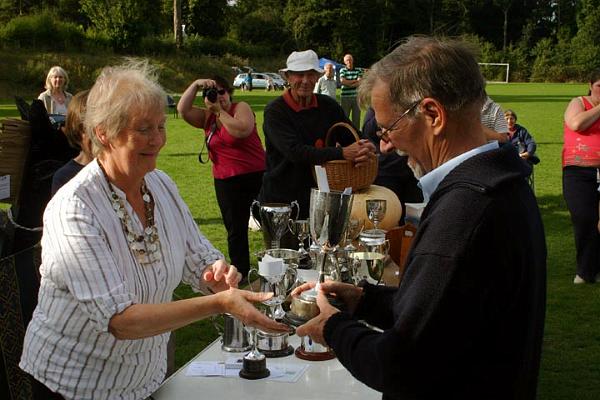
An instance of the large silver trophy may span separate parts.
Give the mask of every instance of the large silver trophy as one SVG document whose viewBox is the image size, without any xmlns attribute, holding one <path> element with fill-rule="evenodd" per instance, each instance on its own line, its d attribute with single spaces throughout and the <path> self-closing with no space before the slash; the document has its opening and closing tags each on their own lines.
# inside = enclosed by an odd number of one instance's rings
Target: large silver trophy
<svg viewBox="0 0 600 400">
<path fill-rule="evenodd" d="M 292 219 L 297 220 L 299 213 L 299 206 L 297 201 L 293 201 L 289 204 L 283 203 L 269 203 L 261 204 L 258 200 L 254 200 L 249 211 L 253 215 L 253 211 L 258 205 L 258 214 L 260 218 L 259 226 L 263 232 L 263 236 L 266 248 L 280 248 L 280 241 L 282 237 L 288 229 L 289 222 L 294 206 L 296 207 L 296 216 Z"/>
<path fill-rule="evenodd" d="M 313 241 L 321 247 L 321 254 L 319 266 L 319 284 L 324 281 L 326 275 L 324 268 L 327 258 L 336 248 L 344 238 L 352 207 L 353 196 L 344 192 L 334 191 L 326 192 L 313 189 L 311 191 L 309 214 L 310 212 L 310 230 Z M 316 298 L 316 289 L 314 292 Z"/>
<path fill-rule="evenodd" d="M 324 192 L 312 188 L 310 197 L 309 222 L 311 235 L 314 242 L 320 246 L 320 253 L 318 259 L 318 284 L 316 288 L 303 292 L 297 297 L 293 299 L 290 312 L 287 319 L 294 325 L 299 325 L 315 316 L 318 312 L 316 300 L 318 285 L 325 281 L 325 277 L 331 274 L 325 270 L 326 263 L 344 237 L 352 206 L 353 195 L 337 191 Z M 335 357 L 331 350 L 314 342 L 310 337 L 302 339 L 301 345 L 295 352 L 296 356 L 303 359 L 314 361 L 327 360 Z"/>
</svg>

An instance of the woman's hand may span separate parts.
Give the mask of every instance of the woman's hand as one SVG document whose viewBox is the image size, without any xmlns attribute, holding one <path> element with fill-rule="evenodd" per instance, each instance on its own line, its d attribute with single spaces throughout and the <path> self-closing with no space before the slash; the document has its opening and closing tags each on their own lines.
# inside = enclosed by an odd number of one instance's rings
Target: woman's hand
<svg viewBox="0 0 600 400">
<path fill-rule="evenodd" d="M 271 332 L 289 332 L 290 330 L 287 325 L 274 321 L 256 309 L 252 302 L 260 302 L 265 301 L 272 297 L 274 293 L 263 293 L 265 292 L 256 293 L 245 290 L 231 288 L 226 291 L 221 292 L 214 295 L 220 297 L 220 302 L 222 305 L 222 311 L 231 314 L 246 325 L 256 327 L 264 331 Z"/>
<path fill-rule="evenodd" d="M 197 79 L 195 82 L 197 89 L 198 90 L 202 90 L 210 87 L 215 88 L 216 88 L 216 84 L 217 85 L 215 81 L 210 79 Z"/>
<path fill-rule="evenodd" d="M 223 260 L 217 260 L 215 263 L 205 269 L 202 275 L 202 277 L 207 286 L 214 292 L 218 292 L 227 290 L 230 288 L 237 288 L 238 284 L 242 277 L 242 276 L 233 265 L 229 265 Z"/>
</svg>

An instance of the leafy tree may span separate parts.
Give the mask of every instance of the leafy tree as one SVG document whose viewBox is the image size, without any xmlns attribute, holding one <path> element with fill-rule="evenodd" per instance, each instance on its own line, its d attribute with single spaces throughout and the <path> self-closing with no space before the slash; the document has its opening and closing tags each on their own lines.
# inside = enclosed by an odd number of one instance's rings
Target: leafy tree
<svg viewBox="0 0 600 400">
<path fill-rule="evenodd" d="M 598 28 L 600 27 L 600 0 L 581 0 L 581 10 L 578 15 L 577 20 L 578 31 L 572 41 L 573 55 L 573 62 L 584 77 L 591 70 L 600 67 L 600 32 Z"/>
<path fill-rule="evenodd" d="M 81 8 L 96 29 L 107 36 L 115 49 L 131 49 L 135 47 L 143 37 L 151 33 L 155 33 L 157 27 L 161 24 L 154 24 L 155 20 L 160 17 L 160 13 L 149 13 L 148 10 L 160 10 L 160 0 L 122 0 L 118 1 L 100 0 L 80 0 Z"/>
<path fill-rule="evenodd" d="M 290 32 L 282 22 L 282 17 L 287 0 L 238 0 L 231 10 L 228 14 L 229 22 L 229 36 L 244 44 L 268 46 L 275 53 L 281 54 L 289 52 L 294 46 L 293 45 Z"/>
<path fill-rule="evenodd" d="M 186 24 L 186 33 L 199 35 L 213 38 L 217 38 L 225 36 L 227 29 L 226 22 L 227 0 L 187 0 L 187 11 L 183 18 Z"/>
</svg>

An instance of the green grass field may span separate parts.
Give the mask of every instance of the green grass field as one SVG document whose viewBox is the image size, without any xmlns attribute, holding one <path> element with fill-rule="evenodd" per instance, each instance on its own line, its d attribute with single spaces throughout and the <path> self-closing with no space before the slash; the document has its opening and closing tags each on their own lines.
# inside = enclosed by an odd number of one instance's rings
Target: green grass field
<svg viewBox="0 0 600 400">
<path fill-rule="evenodd" d="M 576 84 L 497 84 L 488 86 L 488 93 L 505 108 L 512 108 L 519 116 L 518 122 L 530 131 L 538 143 L 538 154 L 542 162 L 535 167 L 536 193 L 544 221 L 548 250 L 548 286 L 546 323 L 542 364 L 539 386 L 539 399 L 600 399 L 600 318 L 598 318 L 600 285 L 575 286 L 572 282 L 575 272 L 575 253 L 570 219 L 562 196 L 561 175 L 562 118 L 566 105 L 572 97 L 587 93 L 586 85 Z M 170 115 L 168 121 L 168 141 L 159 159 L 159 167 L 167 172 L 177 183 L 182 196 L 189 206 L 203 233 L 223 252 L 227 251 L 225 231 L 215 199 L 210 166 L 198 164 L 197 156 L 202 138 L 201 132 L 192 128 L 182 120 Z M 209 322 L 199 322 L 177 331 L 177 366 L 182 365 L 216 337 L 217 333 Z M 278 93 L 254 92 L 235 92 L 236 99 L 249 102 L 256 114 L 259 130 L 262 134 L 263 107 Z M 17 116 L 16 108 L 8 101 L 1 101 L 0 106 L 0 117 Z M 251 249 L 257 252 L 262 244 L 259 233 L 251 233 Z M 187 297 L 193 294 L 186 288 L 180 287 L 175 294 L 179 297 Z M 515 245 L 506 237 L 506 246 Z"/>
</svg>

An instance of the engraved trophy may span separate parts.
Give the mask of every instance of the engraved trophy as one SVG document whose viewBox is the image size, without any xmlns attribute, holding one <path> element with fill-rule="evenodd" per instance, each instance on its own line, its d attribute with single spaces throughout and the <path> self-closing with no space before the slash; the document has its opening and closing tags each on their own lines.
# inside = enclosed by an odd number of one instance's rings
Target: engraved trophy
<svg viewBox="0 0 600 400">
<path fill-rule="evenodd" d="M 298 326 L 309 320 L 318 314 L 318 308 L 316 304 L 318 285 L 324 281 L 326 276 L 331 274 L 325 268 L 328 259 L 330 259 L 336 248 L 343 238 L 349 218 L 352 204 L 353 196 L 343 192 L 333 191 L 329 192 L 312 189 L 310 200 L 310 230 L 313 241 L 322 248 L 317 259 L 319 273 L 317 287 L 306 291 L 293 298 L 290 311 L 285 318 L 293 325 Z M 295 353 L 298 358 L 315 361 L 326 360 L 336 357 L 331 350 L 312 341 L 311 337 L 305 337 Z"/>
<path fill-rule="evenodd" d="M 385 231 L 378 228 L 379 223 L 382 221 L 385 215 L 387 206 L 387 201 L 384 199 L 367 199 L 365 203 L 366 205 L 366 211 L 368 219 L 372 222 L 374 227 L 371 231 L 377 231 L 385 233 Z"/>
<path fill-rule="evenodd" d="M 276 258 L 266 254 L 258 264 L 258 269 L 254 268 L 250 270 L 248 274 L 251 290 L 261 292 L 272 292 L 273 296 L 269 299 L 262 302 L 268 307 L 268 316 L 274 320 L 278 319 L 276 311 L 284 301 L 296 281 L 297 272 L 295 268 L 285 265 L 282 258 Z M 283 357 L 292 354 L 294 350 L 292 346 L 288 344 L 289 333 L 273 333 L 257 330 L 255 336 L 256 342 L 256 347 L 267 357 Z M 283 312 L 281 316 L 286 316 Z"/>
<path fill-rule="evenodd" d="M 262 204 L 258 201 L 254 200 L 250 208 L 250 214 L 254 215 L 253 211 L 258 205 L 258 214 L 260 217 L 260 221 L 259 225 L 263 233 L 263 237 L 266 248 L 280 248 L 280 241 L 282 237 L 288 229 L 288 225 L 294 205 L 296 208 L 296 217 L 294 220 L 298 218 L 299 212 L 299 206 L 297 201 L 293 201 L 289 204 L 281 203 L 270 203 Z"/>
</svg>

